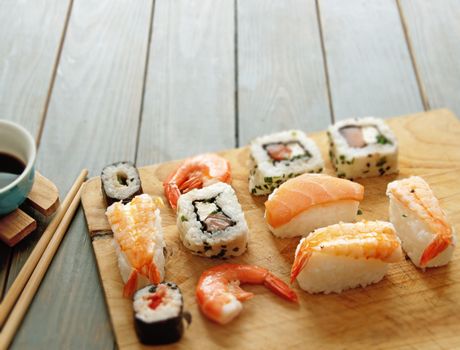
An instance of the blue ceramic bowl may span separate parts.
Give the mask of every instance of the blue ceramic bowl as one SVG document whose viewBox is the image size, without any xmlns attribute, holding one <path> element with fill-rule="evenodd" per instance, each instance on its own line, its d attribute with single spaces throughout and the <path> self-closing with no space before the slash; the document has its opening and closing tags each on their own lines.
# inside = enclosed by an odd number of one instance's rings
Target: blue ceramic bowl
<svg viewBox="0 0 460 350">
<path fill-rule="evenodd" d="M 3 180 L 2 183 L 8 183 L 6 186 L 0 188 L 0 215 L 4 215 L 14 210 L 25 201 L 32 187 L 34 179 L 35 171 L 34 164 L 35 166 L 36 150 L 35 141 L 29 132 L 19 125 L 9 121 L 4 120 L 0 120 L 0 152 L 12 155 L 23 161 L 26 166 L 24 170 L 14 181 L 10 182 Z M 5 174 L 0 174 L 0 176 L 8 176 Z"/>
</svg>

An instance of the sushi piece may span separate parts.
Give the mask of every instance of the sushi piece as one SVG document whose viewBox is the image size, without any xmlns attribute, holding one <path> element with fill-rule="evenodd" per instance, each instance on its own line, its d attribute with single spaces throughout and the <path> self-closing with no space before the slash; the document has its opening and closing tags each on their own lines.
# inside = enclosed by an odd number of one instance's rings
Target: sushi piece
<svg viewBox="0 0 460 350">
<path fill-rule="evenodd" d="M 435 267 L 445 265 L 451 260 L 456 242 L 456 238 L 454 228 L 448 223 L 446 215 L 428 184 L 421 177 L 413 176 L 402 180 L 394 181 L 388 184 L 387 193 L 390 199 L 389 213 L 391 221 L 395 227 L 398 235 L 402 242 L 402 246 L 404 250 L 415 265 L 420 268 Z"/>
<path fill-rule="evenodd" d="M 179 288 L 175 283 L 169 282 L 164 282 L 157 285 L 149 285 L 139 290 L 134 294 L 133 303 L 135 325 L 135 329 L 139 339 L 143 344 L 152 345 L 168 344 L 179 341 L 184 332 L 184 319 L 189 325 L 191 321 L 191 316 L 189 312 L 183 310 L 183 299 L 182 294 Z"/>
<path fill-rule="evenodd" d="M 165 245 L 161 225 L 161 219 L 159 207 L 162 203 L 161 198 L 151 199 L 153 198 L 145 193 L 136 197 L 130 202 L 125 205 L 120 202 L 113 203 L 106 211 L 106 215 L 114 235 L 114 239 L 115 247 L 118 258 L 118 264 L 122 279 L 125 284 L 123 294 L 126 297 L 131 297 L 136 290 L 150 283 L 157 284 L 163 280 L 164 276 L 164 267 L 165 263 L 164 252 Z"/>
<path fill-rule="evenodd" d="M 231 171 L 229 161 L 217 154 L 209 153 L 188 158 L 173 172 L 171 173 L 163 184 L 165 195 L 173 209 L 176 209 L 178 200 L 181 194 L 186 193 L 194 189 L 205 187 L 218 182 L 231 183 Z"/>
<path fill-rule="evenodd" d="M 115 202 L 122 201 L 124 204 L 128 202 L 137 195 L 142 194 L 141 180 L 137 169 L 132 162 L 123 161 L 108 165 L 102 170 L 101 177 L 102 191 L 105 199 L 108 206 Z"/>
<path fill-rule="evenodd" d="M 238 256 L 244 253 L 247 247 L 248 237 L 248 227 L 243 212 L 233 189 L 230 185 L 221 182 L 201 189 L 196 189 L 184 194 L 179 198 L 177 212 L 177 225 L 179 229 L 181 239 L 185 247 L 193 253 L 204 257 L 217 258 L 225 258 Z"/>
<path fill-rule="evenodd" d="M 274 192 L 270 195 L 265 203 L 265 218 L 270 230 L 275 236 L 285 238 L 285 237 L 304 236 L 317 228 L 340 222 L 341 221 L 350 222 L 355 220 L 357 214 L 359 203 L 364 197 L 364 187 L 357 183 L 323 174 L 305 174 L 289 180 L 283 184 Z"/>
<path fill-rule="evenodd" d="M 319 150 L 314 141 L 306 136 L 301 130 L 290 130 L 260 137 L 252 141 L 250 147 L 250 162 L 249 191 L 254 195 L 264 195 L 269 194 L 283 183 L 289 179 L 304 173 L 321 173 L 324 167 L 324 163 Z"/>
<path fill-rule="evenodd" d="M 338 177 L 352 179 L 381 176 L 398 172 L 398 144 L 396 138 L 391 130 L 383 120 L 372 117 L 364 117 L 344 120 L 340 121 L 329 127 L 327 134 L 330 142 L 330 149 L 329 154 L 331 162 L 336 172 Z"/>
<path fill-rule="evenodd" d="M 242 302 L 252 298 L 254 294 L 244 290 L 239 286 L 246 283 L 250 284 L 263 285 L 275 294 L 284 299 L 294 303 L 298 302 L 297 294 L 284 282 L 268 270 L 254 265 L 232 264 L 221 264 L 203 271 L 196 287 L 196 299 L 201 311 L 206 317 L 215 322 L 224 325 L 230 322 L 240 314 L 243 308 Z"/>
<path fill-rule="evenodd" d="M 339 293 L 349 288 L 364 287 L 370 284 L 379 282 L 387 272 L 388 264 L 403 260 L 403 255 L 399 240 L 391 223 L 380 221 L 364 221 L 356 223 L 341 223 L 322 228 L 316 230 L 307 237 L 302 239 L 297 247 L 291 273 L 291 283 L 296 279 L 301 288 L 310 293 L 318 293 L 323 292 L 327 294 L 332 292 Z"/>
</svg>

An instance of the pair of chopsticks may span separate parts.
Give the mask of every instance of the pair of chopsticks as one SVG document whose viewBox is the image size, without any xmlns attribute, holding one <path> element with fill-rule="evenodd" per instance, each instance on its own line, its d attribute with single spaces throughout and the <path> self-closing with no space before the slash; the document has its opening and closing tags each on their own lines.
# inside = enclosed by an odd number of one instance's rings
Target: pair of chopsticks
<svg viewBox="0 0 460 350">
<path fill-rule="evenodd" d="M 8 291 L 4 299 L 0 305 L 0 327 L 2 327 L 0 334 L 0 349 L 6 349 L 10 344 L 49 266 L 79 206 L 80 202 L 82 187 L 88 173 L 85 168 L 77 178 L 60 207 L 55 216 L 44 232 L 18 275 Z"/>
</svg>

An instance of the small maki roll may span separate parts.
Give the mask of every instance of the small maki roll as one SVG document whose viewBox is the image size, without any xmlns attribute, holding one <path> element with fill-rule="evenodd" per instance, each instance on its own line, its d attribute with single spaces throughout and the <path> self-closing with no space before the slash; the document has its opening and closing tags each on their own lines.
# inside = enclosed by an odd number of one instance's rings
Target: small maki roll
<svg viewBox="0 0 460 350">
<path fill-rule="evenodd" d="M 340 121 L 329 127 L 327 132 L 330 144 L 329 157 L 338 177 L 343 178 L 350 179 L 381 176 L 398 172 L 398 146 L 396 138 L 391 130 L 383 120 L 373 117 L 365 117 L 363 118 L 355 118 Z"/>
<path fill-rule="evenodd" d="M 251 142 L 250 149 L 250 160 L 249 191 L 254 195 L 264 195 L 269 194 L 283 183 L 289 179 L 304 173 L 321 173 L 324 167 L 324 163 L 319 150 L 314 141 L 306 136 L 301 130 L 290 130 L 257 138 Z"/>
<path fill-rule="evenodd" d="M 183 318 L 189 323 L 191 322 L 191 315 L 187 311 L 183 312 L 183 299 L 182 294 L 179 288 L 175 283 L 169 282 L 164 282 L 157 285 L 149 285 L 139 290 L 134 294 L 133 303 L 135 326 L 136 333 L 143 344 L 151 345 L 166 344 L 177 342 L 182 336 L 184 332 Z"/>
<path fill-rule="evenodd" d="M 398 235 L 402 242 L 402 246 L 405 251 L 415 266 L 423 269 L 427 267 L 436 267 L 446 265 L 452 258 L 456 242 L 456 238 L 454 227 L 449 223 L 446 215 L 428 184 L 423 178 L 417 176 L 413 176 L 405 179 L 394 181 L 388 184 L 387 193 L 390 199 L 389 215 L 391 221 L 395 227 Z"/>
<path fill-rule="evenodd" d="M 138 170 L 132 162 L 122 161 L 107 166 L 103 169 L 101 174 L 102 190 L 108 206 L 115 202 L 121 201 L 124 203 L 128 202 L 137 195 L 142 194 L 141 182 Z"/>
<path fill-rule="evenodd" d="M 248 227 L 243 212 L 233 189 L 230 185 L 220 182 L 201 189 L 196 189 L 184 194 L 178 200 L 177 223 L 180 233 L 180 237 L 185 247 L 193 253 L 204 257 L 217 258 L 225 258 L 238 256 L 244 253 L 247 247 L 248 235 Z"/>
</svg>

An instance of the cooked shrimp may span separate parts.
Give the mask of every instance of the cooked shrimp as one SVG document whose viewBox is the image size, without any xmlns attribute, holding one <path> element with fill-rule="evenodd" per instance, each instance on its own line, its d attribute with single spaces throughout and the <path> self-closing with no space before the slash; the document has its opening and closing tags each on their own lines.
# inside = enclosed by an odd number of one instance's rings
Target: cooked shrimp
<svg viewBox="0 0 460 350">
<path fill-rule="evenodd" d="M 420 257 L 419 265 L 423 268 L 432 260 L 447 249 L 450 246 L 454 244 L 453 233 L 452 227 L 447 220 L 447 216 L 440 206 L 439 202 L 428 185 L 423 178 L 417 176 L 413 176 L 408 178 L 390 183 L 387 190 L 388 194 L 416 217 L 427 225 L 433 237 L 430 244 L 427 245 Z M 400 233 L 398 228 L 398 234 Z"/>
<path fill-rule="evenodd" d="M 124 205 L 120 202 L 113 203 L 107 210 L 106 215 L 111 226 L 117 248 L 119 270 L 125 283 L 123 294 L 126 297 L 131 297 L 136 290 L 149 282 L 155 284 L 161 283 L 164 273 L 164 258 L 163 253 L 164 243 L 161 231 L 161 221 L 158 208 L 162 203 L 160 198 L 152 199 L 148 194 L 144 194 L 135 197 L 130 203 Z"/>
<path fill-rule="evenodd" d="M 199 307 L 206 316 L 217 323 L 226 324 L 235 318 L 242 310 L 242 302 L 247 300 L 253 297 L 253 293 L 248 292 L 239 287 L 239 283 L 262 284 L 279 296 L 293 302 L 297 302 L 297 296 L 294 291 L 281 280 L 263 268 L 251 265 L 231 264 L 223 264 L 211 268 L 203 272 L 199 280 L 196 290 L 196 295 Z"/>
<path fill-rule="evenodd" d="M 291 272 L 291 284 L 293 282 L 308 262 L 313 253 L 320 253 L 335 256 L 341 256 L 359 259 L 378 259 L 384 262 L 395 262 L 402 259 L 402 253 L 399 240 L 392 225 L 388 223 L 380 221 L 363 221 L 355 224 L 349 223 L 341 223 L 318 229 L 302 240 L 297 249 L 295 254 L 295 258 Z"/>
<path fill-rule="evenodd" d="M 217 182 L 222 182 L 231 183 L 231 176 L 230 165 L 228 161 L 222 157 L 212 153 L 208 153 L 189 158 L 182 163 L 177 170 L 170 174 L 170 175 L 163 184 L 165 194 L 172 208 L 176 209 L 178 199 L 182 193 L 186 193 L 193 189 L 207 186 Z"/>
</svg>

